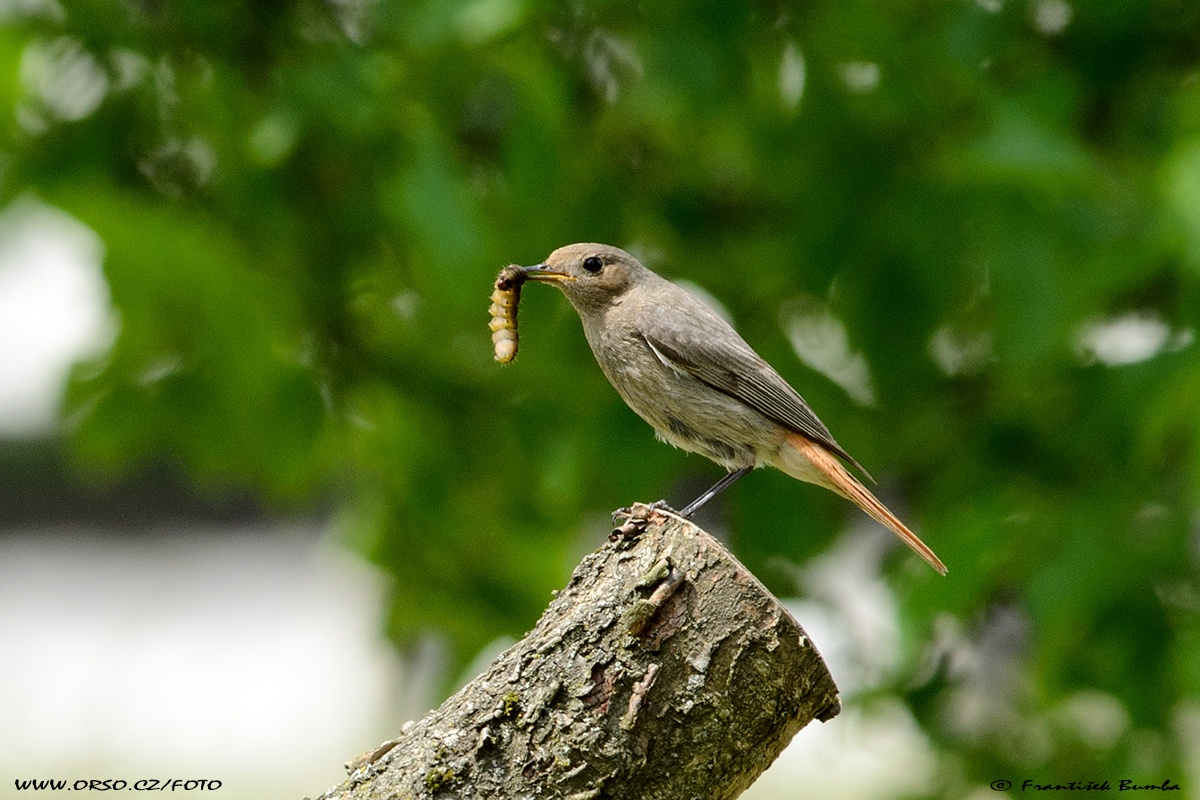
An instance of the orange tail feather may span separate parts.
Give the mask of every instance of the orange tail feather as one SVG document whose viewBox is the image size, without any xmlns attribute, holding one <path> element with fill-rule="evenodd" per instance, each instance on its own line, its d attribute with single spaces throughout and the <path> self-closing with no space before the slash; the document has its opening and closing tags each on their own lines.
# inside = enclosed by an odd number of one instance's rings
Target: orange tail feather
<svg viewBox="0 0 1200 800">
<path fill-rule="evenodd" d="M 789 433 L 788 440 L 826 479 L 822 484 L 854 503 L 870 516 L 894 532 L 913 550 L 942 575 L 947 574 L 947 568 L 934 552 L 868 490 L 852 476 L 834 455 L 815 442 L 800 434 Z"/>
</svg>

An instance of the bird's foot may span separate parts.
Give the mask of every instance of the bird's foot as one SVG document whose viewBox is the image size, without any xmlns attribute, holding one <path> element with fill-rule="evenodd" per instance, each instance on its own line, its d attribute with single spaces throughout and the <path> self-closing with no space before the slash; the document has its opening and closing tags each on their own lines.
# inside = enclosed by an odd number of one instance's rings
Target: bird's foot
<svg viewBox="0 0 1200 800">
<path fill-rule="evenodd" d="M 669 506 L 665 500 L 659 500 L 649 504 L 641 503 L 635 503 L 631 506 L 618 509 L 611 514 L 614 527 L 609 537 L 611 541 L 635 539 L 645 528 L 648 523 L 650 515 L 655 511 L 665 511 L 671 513 L 677 513 Z"/>
<path fill-rule="evenodd" d="M 616 525 L 628 520 L 643 511 L 647 512 L 657 510 L 662 510 L 672 513 L 678 513 L 669 505 L 665 499 L 661 499 L 649 504 L 641 503 L 635 503 L 631 506 L 623 507 L 616 509 L 611 515 L 613 524 Z"/>
</svg>

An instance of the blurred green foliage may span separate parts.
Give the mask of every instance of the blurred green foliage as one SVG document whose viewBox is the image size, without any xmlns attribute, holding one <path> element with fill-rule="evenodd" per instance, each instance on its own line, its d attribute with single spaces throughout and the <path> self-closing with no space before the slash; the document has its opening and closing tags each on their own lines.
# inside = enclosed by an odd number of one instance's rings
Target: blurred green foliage
<svg viewBox="0 0 1200 800">
<path fill-rule="evenodd" d="M 1032 778 L 1177 777 L 1200 727 L 1200 590 L 1195 522 L 1200 489 L 1200 381 L 1194 332 L 1200 317 L 1200 5 L 1185 0 L 872 2 L 550 2 L 531 0 L 184 1 L 11 3 L 0 40 L 3 199 L 32 192 L 98 231 L 121 332 L 110 355 L 77 369 L 69 400 L 84 463 L 118 471 L 169 456 L 201 480 L 244 484 L 284 503 L 333 494 L 356 545 L 395 576 L 390 632 L 403 642 L 422 630 L 449 631 L 462 659 L 496 636 L 529 627 L 582 548 L 598 544 L 610 508 L 706 484 L 718 468 L 658 445 L 602 379 L 566 301 L 539 286 L 525 291 L 522 356 L 508 369 L 492 363 L 485 311 L 492 278 L 505 262 L 534 263 L 559 244 L 594 239 L 633 248 L 664 273 L 700 284 L 725 304 L 744 336 L 795 384 L 952 569 L 943 580 L 897 549 L 890 578 L 901 594 L 908 653 L 932 653 L 925 674 L 913 667 L 896 683 L 945 758 L 938 789 L 949 797 L 1015 770 Z M 759 472 L 730 491 L 725 507 L 736 551 L 778 590 L 790 588 L 769 562 L 821 553 L 852 509 L 832 495 Z M 791 313 L 816 301 L 830 311 L 869 370 L 869 407 L 799 360 L 788 338 Z M 1110 736 L 1088 736 L 1079 715 L 1108 713 Z M 1015 618 L 1024 632 L 1006 649 L 996 621 Z M 1006 684 L 969 664 L 1013 665 Z"/>
</svg>

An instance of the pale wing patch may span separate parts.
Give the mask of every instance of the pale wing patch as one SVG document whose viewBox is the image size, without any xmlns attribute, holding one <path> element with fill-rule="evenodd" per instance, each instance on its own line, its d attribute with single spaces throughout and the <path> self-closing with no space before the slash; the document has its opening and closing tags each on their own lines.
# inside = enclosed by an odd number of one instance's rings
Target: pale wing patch
<svg viewBox="0 0 1200 800">
<path fill-rule="evenodd" d="M 643 339 L 659 361 L 677 375 L 682 376 L 690 376 L 688 372 L 663 354 L 647 337 L 643 336 Z"/>
</svg>

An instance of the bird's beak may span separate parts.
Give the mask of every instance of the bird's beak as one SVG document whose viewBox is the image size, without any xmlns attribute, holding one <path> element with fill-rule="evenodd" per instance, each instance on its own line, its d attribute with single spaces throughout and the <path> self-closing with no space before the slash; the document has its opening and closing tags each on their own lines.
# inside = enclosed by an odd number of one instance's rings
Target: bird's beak
<svg viewBox="0 0 1200 800">
<path fill-rule="evenodd" d="M 558 283 L 575 280 L 575 277 L 563 271 L 551 268 L 546 263 L 542 263 L 533 266 L 523 267 L 526 274 L 527 279 L 537 281 L 552 283 Z"/>
</svg>

